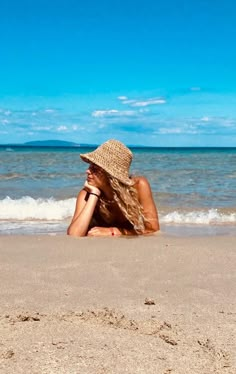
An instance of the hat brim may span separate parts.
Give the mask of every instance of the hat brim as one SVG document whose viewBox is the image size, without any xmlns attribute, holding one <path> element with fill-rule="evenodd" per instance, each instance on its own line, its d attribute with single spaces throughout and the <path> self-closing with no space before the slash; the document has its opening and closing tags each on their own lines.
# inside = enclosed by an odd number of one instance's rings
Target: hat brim
<svg viewBox="0 0 236 374">
<path fill-rule="evenodd" d="M 131 178 L 124 176 L 115 172 L 114 173 L 114 168 L 109 168 L 109 166 L 108 165 L 105 169 L 104 166 L 99 160 L 93 152 L 90 153 L 82 154 L 80 154 L 81 159 L 85 162 L 88 163 L 92 163 L 102 168 L 106 173 L 115 178 L 125 185 L 130 186 L 132 186 L 134 183 Z"/>
</svg>

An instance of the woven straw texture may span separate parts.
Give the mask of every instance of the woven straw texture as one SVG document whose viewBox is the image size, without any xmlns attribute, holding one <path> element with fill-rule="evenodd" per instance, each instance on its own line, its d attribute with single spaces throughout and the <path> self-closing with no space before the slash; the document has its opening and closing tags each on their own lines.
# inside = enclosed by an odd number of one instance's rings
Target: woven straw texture
<svg viewBox="0 0 236 374">
<path fill-rule="evenodd" d="M 126 185 L 131 185 L 132 183 L 129 177 L 129 170 L 133 155 L 131 151 L 124 144 L 119 141 L 111 139 L 104 143 L 100 146 L 94 151 L 89 153 L 79 154 L 83 161 L 90 163 L 93 163 L 100 167 L 104 170 L 110 175 L 116 178 L 121 182 Z"/>
</svg>

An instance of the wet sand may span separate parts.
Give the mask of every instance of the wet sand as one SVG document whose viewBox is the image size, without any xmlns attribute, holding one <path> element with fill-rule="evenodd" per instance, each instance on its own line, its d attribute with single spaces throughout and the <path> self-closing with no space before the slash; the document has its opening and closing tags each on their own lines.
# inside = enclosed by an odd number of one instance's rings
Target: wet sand
<svg viewBox="0 0 236 374">
<path fill-rule="evenodd" d="M 0 373 L 84 373 L 115 373 L 206 374 L 215 373 L 236 374 L 236 236 L 188 237 L 175 237 L 164 234 L 158 234 L 152 236 L 132 238 L 83 238 L 79 239 L 63 236 L 0 236 Z"/>
</svg>

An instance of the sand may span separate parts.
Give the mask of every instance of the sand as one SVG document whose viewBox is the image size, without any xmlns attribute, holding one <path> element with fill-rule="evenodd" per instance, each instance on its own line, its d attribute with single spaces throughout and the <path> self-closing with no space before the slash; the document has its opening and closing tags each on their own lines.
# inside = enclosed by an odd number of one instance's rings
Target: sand
<svg viewBox="0 0 236 374">
<path fill-rule="evenodd" d="M 213 373 L 236 374 L 236 236 L 192 237 L 177 237 L 158 234 L 151 236 L 132 238 L 73 238 L 61 235 L 55 236 L 0 236 L 0 373 L 38 373 L 100 374 L 105 373 L 209 374 Z"/>
</svg>

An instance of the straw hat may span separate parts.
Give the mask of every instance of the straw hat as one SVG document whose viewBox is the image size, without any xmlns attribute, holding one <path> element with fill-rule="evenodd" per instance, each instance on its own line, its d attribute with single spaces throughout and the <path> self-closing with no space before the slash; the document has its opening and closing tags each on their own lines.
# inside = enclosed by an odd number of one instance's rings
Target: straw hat
<svg viewBox="0 0 236 374">
<path fill-rule="evenodd" d="M 121 182 L 126 185 L 132 185 L 132 181 L 129 177 L 129 168 L 132 161 L 132 152 L 124 144 L 119 141 L 111 139 L 100 145 L 97 149 L 90 153 L 80 154 L 81 159 L 88 163 L 93 163 L 100 167 L 110 175 L 116 178 Z"/>
</svg>

